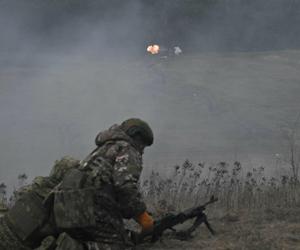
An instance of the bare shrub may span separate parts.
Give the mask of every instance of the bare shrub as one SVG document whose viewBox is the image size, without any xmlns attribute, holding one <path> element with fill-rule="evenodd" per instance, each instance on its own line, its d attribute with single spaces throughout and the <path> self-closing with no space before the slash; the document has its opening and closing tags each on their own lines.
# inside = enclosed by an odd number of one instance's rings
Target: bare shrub
<svg viewBox="0 0 300 250">
<path fill-rule="evenodd" d="M 188 207 L 198 205 L 209 198 L 212 194 L 219 198 L 219 202 L 213 206 L 226 211 L 249 210 L 260 209 L 265 210 L 270 208 L 287 207 L 292 208 L 300 205 L 300 186 L 294 182 L 294 176 L 283 175 L 279 178 L 271 177 L 267 177 L 263 166 L 249 170 L 243 174 L 243 168 L 241 163 L 236 161 L 232 164 L 221 162 L 215 165 L 207 165 L 204 163 L 194 164 L 187 159 L 183 164 L 174 166 L 172 174 L 166 178 L 162 178 L 159 173 L 153 171 L 148 179 L 141 184 L 141 189 L 147 202 L 153 210 L 160 214 L 176 210 L 181 210 Z"/>
</svg>

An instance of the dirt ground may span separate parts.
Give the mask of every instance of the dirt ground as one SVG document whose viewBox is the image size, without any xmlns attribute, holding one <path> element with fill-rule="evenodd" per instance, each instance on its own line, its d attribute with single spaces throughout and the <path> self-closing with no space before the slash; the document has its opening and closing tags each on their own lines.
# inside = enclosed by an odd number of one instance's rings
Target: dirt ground
<svg viewBox="0 0 300 250">
<path fill-rule="evenodd" d="M 253 212 L 250 214 L 245 212 L 235 213 L 228 213 L 221 216 L 219 218 L 210 216 L 212 225 L 217 232 L 217 236 L 212 236 L 204 226 L 201 226 L 194 234 L 194 238 L 188 241 L 181 241 L 173 239 L 168 236 L 163 237 L 162 241 L 151 244 L 145 244 L 137 248 L 139 250 L 143 249 L 154 250 L 170 249 L 177 250 L 182 249 L 227 250 L 280 250 L 300 250 L 300 208 L 287 210 L 281 209 L 269 209 L 262 212 Z"/>
</svg>

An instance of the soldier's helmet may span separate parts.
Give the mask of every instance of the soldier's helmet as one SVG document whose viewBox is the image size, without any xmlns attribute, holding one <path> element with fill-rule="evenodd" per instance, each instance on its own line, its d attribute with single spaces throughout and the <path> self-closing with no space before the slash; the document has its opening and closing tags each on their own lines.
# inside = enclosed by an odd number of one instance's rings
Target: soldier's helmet
<svg viewBox="0 0 300 250">
<path fill-rule="evenodd" d="M 140 119 L 136 118 L 131 118 L 129 119 L 124 121 L 120 126 L 121 129 L 129 136 L 133 138 L 137 135 L 139 135 L 146 146 L 151 146 L 153 143 L 154 138 L 152 129 L 150 127 L 146 122 Z"/>
</svg>

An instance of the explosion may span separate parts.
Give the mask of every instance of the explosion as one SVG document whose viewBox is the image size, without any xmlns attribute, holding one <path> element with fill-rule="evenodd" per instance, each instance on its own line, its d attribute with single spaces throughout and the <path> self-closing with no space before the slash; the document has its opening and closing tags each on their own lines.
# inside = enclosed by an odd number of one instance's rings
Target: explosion
<svg viewBox="0 0 300 250">
<path fill-rule="evenodd" d="M 156 45 L 151 45 L 147 47 L 147 51 L 153 55 L 156 54 L 158 54 L 160 50 L 160 46 L 155 44 Z"/>
</svg>

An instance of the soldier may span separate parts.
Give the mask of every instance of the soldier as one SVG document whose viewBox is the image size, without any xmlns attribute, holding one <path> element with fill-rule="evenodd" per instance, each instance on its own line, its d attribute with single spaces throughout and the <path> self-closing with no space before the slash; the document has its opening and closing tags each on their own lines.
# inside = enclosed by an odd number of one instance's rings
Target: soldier
<svg viewBox="0 0 300 250">
<path fill-rule="evenodd" d="M 36 177 L 31 184 L 24 187 L 16 193 L 17 198 L 15 203 L 8 211 L 3 218 L 0 218 L 0 250 L 17 250 L 30 249 L 40 244 L 41 239 L 50 234 L 57 234 L 53 220 L 50 215 L 52 209 L 51 204 L 46 203 L 48 197 L 53 188 L 61 182 L 66 172 L 73 168 L 79 167 L 79 161 L 69 157 L 64 157 L 60 160 L 55 162 L 53 169 L 48 177 Z"/>
<path fill-rule="evenodd" d="M 128 242 L 123 222 L 123 218 L 129 219 L 133 218 L 142 226 L 142 230 L 151 230 L 153 226 L 153 220 L 146 211 L 146 207 L 138 190 L 138 182 L 142 167 L 142 155 L 145 147 L 150 146 L 153 142 L 153 133 L 147 123 L 139 119 L 130 119 L 125 121 L 120 125 L 115 125 L 106 131 L 100 133 L 96 138 L 97 148 L 84 160 L 79 165 L 77 160 L 63 160 L 55 165 L 50 177 L 39 177 L 30 185 L 20 190 L 20 197 L 12 208 L 0 221 L 0 250 L 27 250 L 35 248 L 39 250 L 47 250 L 120 249 L 124 249 Z"/>
<path fill-rule="evenodd" d="M 142 168 L 142 157 L 145 147 L 152 145 L 153 141 L 153 134 L 151 129 L 147 123 L 139 119 L 132 118 L 125 121 L 120 125 L 115 125 L 106 131 L 100 132 L 96 138 L 96 143 L 97 147 L 86 159 L 81 162 L 79 169 L 73 169 L 66 175 L 56 191 L 54 197 L 53 205 L 55 222 L 58 229 L 63 235 L 59 236 L 65 240 L 59 240 L 65 244 L 63 248 L 57 245 L 57 249 L 124 249 L 128 242 L 127 237 L 123 223 L 123 218 L 130 219 L 135 219 L 141 226 L 143 230 L 151 230 L 153 226 L 153 220 L 150 215 L 146 212 L 146 206 L 141 197 L 139 192 L 138 183 Z"/>
</svg>

